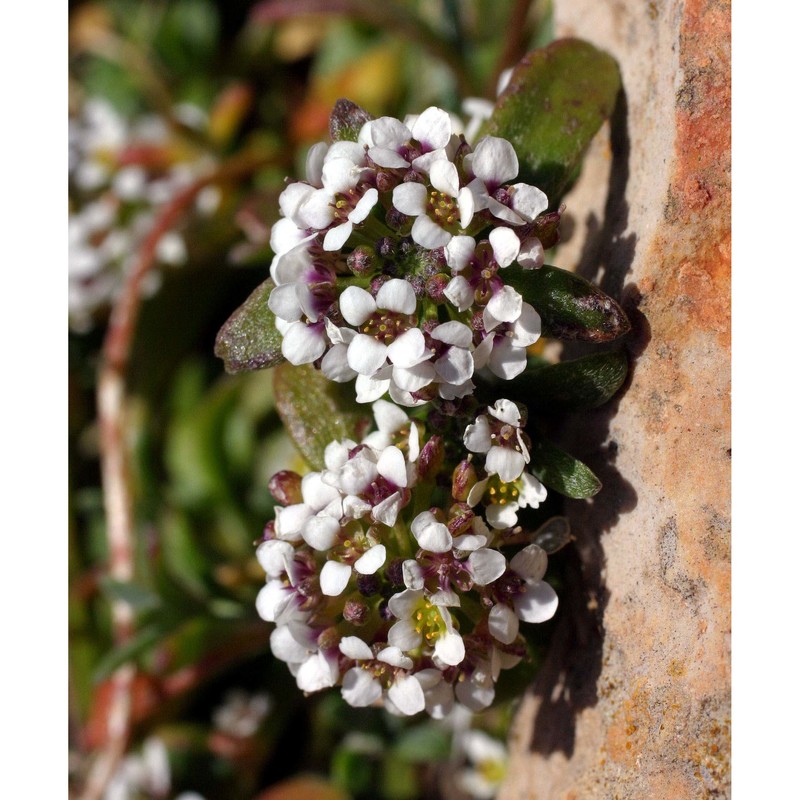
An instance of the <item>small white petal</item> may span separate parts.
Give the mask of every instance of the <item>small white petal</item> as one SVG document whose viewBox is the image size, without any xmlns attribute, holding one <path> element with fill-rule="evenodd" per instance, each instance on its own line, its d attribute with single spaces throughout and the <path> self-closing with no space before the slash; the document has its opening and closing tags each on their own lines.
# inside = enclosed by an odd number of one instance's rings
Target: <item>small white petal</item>
<svg viewBox="0 0 800 800">
<path fill-rule="evenodd" d="M 511 644 L 516 640 L 519 628 L 519 619 L 514 611 L 504 604 L 496 604 L 489 613 L 488 622 L 489 631 L 494 638 L 505 644 Z"/>
<path fill-rule="evenodd" d="M 446 246 L 452 237 L 451 233 L 445 230 L 423 213 L 421 213 L 415 220 L 412 226 L 411 233 L 413 240 L 422 247 L 428 249 L 434 249 Z"/>
<path fill-rule="evenodd" d="M 475 199 L 471 190 L 467 187 L 463 187 L 458 194 L 459 222 L 462 229 L 466 229 L 470 224 L 473 218 L 475 211 Z"/>
<path fill-rule="evenodd" d="M 430 180 L 433 188 L 453 198 L 457 197 L 459 190 L 459 181 L 457 169 L 453 163 L 448 160 L 435 160 L 430 167 Z"/>
<path fill-rule="evenodd" d="M 372 516 L 375 521 L 392 528 L 395 524 L 401 507 L 402 496 L 400 492 L 395 492 L 375 506 L 371 508 Z"/>
<path fill-rule="evenodd" d="M 306 163 L 305 172 L 307 181 L 312 185 L 316 187 L 321 186 L 322 180 L 322 171 L 325 158 L 328 151 L 328 145 L 324 142 L 320 142 L 313 145 L 309 150 L 306 157 Z"/>
<path fill-rule="evenodd" d="M 422 599 L 423 595 L 423 591 L 405 590 L 389 598 L 388 605 L 389 610 L 396 618 L 401 619 L 405 617 L 410 616 Z"/>
<path fill-rule="evenodd" d="M 434 646 L 435 655 L 446 664 L 451 666 L 455 666 L 461 663 L 465 657 L 465 646 L 462 638 L 456 631 L 446 633 L 438 638 Z"/>
<path fill-rule="evenodd" d="M 335 659 L 328 660 L 322 653 L 316 653 L 308 658 L 300 667 L 296 676 L 297 685 L 303 692 L 314 692 L 335 685 L 338 678 L 338 667 Z"/>
<path fill-rule="evenodd" d="M 260 617 L 266 621 L 271 622 L 275 622 L 290 601 L 292 596 L 291 591 L 285 588 L 281 580 L 269 580 L 259 592 L 256 599 L 256 609 Z"/>
<path fill-rule="evenodd" d="M 340 526 L 338 520 L 331 517 L 320 516 L 316 516 L 309 519 L 305 525 L 302 534 L 305 541 L 314 549 L 321 552 L 329 550 L 336 543 L 340 530 Z"/>
<path fill-rule="evenodd" d="M 346 192 L 355 187 L 363 171 L 348 157 L 330 157 L 335 153 L 329 152 L 322 171 L 322 180 L 330 202 L 334 199 L 333 195 Z"/>
<path fill-rule="evenodd" d="M 516 480 L 521 475 L 525 468 L 526 464 L 526 460 L 522 453 L 503 447 L 491 447 L 486 457 L 485 467 L 488 474 L 497 474 L 504 483 L 510 483 Z"/>
<path fill-rule="evenodd" d="M 377 660 L 390 664 L 390 665 L 404 669 L 411 669 L 413 666 L 413 660 L 404 654 L 402 650 L 397 647 L 391 646 L 385 648 L 378 653 Z"/>
<path fill-rule="evenodd" d="M 486 546 L 488 539 L 486 535 L 465 534 L 454 538 L 453 543 L 453 548 L 459 550 L 466 552 L 471 552 L 477 550 Z M 476 517 L 474 521 L 479 521 L 480 517 Z"/>
<path fill-rule="evenodd" d="M 496 340 L 489 357 L 489 369 L 497 376 L 505 380 L 510 380 L 525 371 L 527 364 L 527 355 L 524 348 L 514 346 L 511 339 L 507 337 L 499 337 L 499 341 Z"/>
<path fill-rule="evenodd" d="M 380 455 L 377 465 L 378 473 L 397 487 L 404 488 L 407 486 L 407 476 L 405 459 L 402 452 L 395 446 L 389 446 Z"/>
<path fill-rule="evenodd" d="M 282 625 L 275 628 L 270 635 L 270 649 L 273 655 L 280 660 L 286 663 L 301 663 L 305 661 L 311 653 L 310 648 L 299 642 L 292 634 L 288 625 Z"/>
<path fill-rule="evenodd" d="M 313 514 L 313 509 L 307 504 L 303 503 L 276 509 L 275 516 L 275 531 L 278 538 L 291 542 L 298 541 L 301 537 L 301 532 L 303 527 L 306 522 Z"/>
<path fill-rule="evenodd" d="M 467 280 L 462 276 L 458 275 L 451 279 L 445 288 L 443 293 L 448 300 L 456 306 L 459 311 L 464 311 L 468 309 L 473 305 L 474 299 L 474 291 Z"/>
<path fill-rule="evenodd" d="M 484 326 L 487 331 L 492 329 L 497 325 L 486 326 L 487 314 L 494 320 L 501 322 L 513 322 L 520 317 L 523 302 L 522 297 L 516 290 L 509 286 L 504 286 L 500 291 L 494 294 L 487 304 L 484 314 Z"/>
<path fill-rule="evenodd" d="M 394 404 L 383 400 L 378 400 L 372 405 L 373 414 L 377 427 L 381 432 L 394 433 L 398 431 L 408 422 L 409 418 L 407 414 L 400 408 Z"/>
<path fill-rule="evenodd" d="M 297 365 L 311 363 L 324 354 L 326 347 L 325 337 L 313 326 L 308 326 L 304 323 L 299 321 L 291 323 L 284 333 L 281 345 L 281 352 L 290 363 Z"/>
<path fill-rule="evenodd" d="M 402 334 L 388 346 L 387 356 L 395 366 L 406 368 L 411 367 L 431 357 L 431 351 L 426 351 L 424 335 L 419 328 L 412 328 Z"/>
<path fill-rule="evenodd" d="M 381 286 L 375 298 L 378 308 L 408 315 L 412 314 L 416 311 L 417 299 L 411 284 L 407 280 L 395 278 L 388 281 Z"/>
<path fill-rule="evenodd" d="M 520 249 L 520 241 L 516 234 L 509 228 L 503 227 L 493 228 L 489 235 L 489 240 L 493 250 L 495 260 L 500 267 L 506 267 L 517 259 Z"/>
<path fill-rule="evenodd" d="M 402 571 L 404 583 L 407 589 L 414 590 L 422 590 L 424 586 L 424 574 L 421 566 L 413 559 L 406 559 L 402 565 Z"/>
<path fill-rule="evenodd" d="M 501 530 L 516 525 L 518 519 L 517 514 L 518 505 L 514 503 L 502 505 L 496 504 L 489 505 L 485 512 L 487 520 L 492 527 L 497 530 Z"/>
<path fill-rule="evenodd" d="M 405 652 L 412 650 L 419 646 L 422 642 L 422 636 L 420 632 L 416 630 L 413 622 L 409 619 L 401 619 L 390 628 L 388 634 L 388 641 L 391 646 L 396 647 Z"/>
<path fill-rule="evenodd" d="M 517 260 L 520 266 L 527 269 L 535 269 L 541 267 L 544 263 L 544 250 L 540 240 L 534 237 L 528 240 L 521 245 L 519 254 Z"/>
<path fill-rule="evenodd" d="M 547 554 L 542 548 L 534 544 L 527 546 L 513 557 L 510 563 L 511 569 L 526 579 L 537 581 L 543 577 L 546 571 L 547 565 Z"/>
<path fill-rule="evenodd" d="M 452 272 L 459 272 L 469 264 L 473 257 L 476 245 L 474 237 L 463 235 L 456 235 L 450 240 L 445 248 L 445 259 Z"/>
<path fill-rule="evenodd" d="M 436 371 L 434 366 L 428 361 L 425 361 L 406 368 L 395 366 L 392 375 L 394 384 L 400 389 L 409 392 L 416 392 L 433 382 L 436 376 Z"/>
<path fill-rule="evenodd" d="M 349 286 L 342 293 L 339 298 L 339 305 L 342 316 L 349 324 L 357 327 L 362 325 L 377 309 L 377 304 L 371 294 L 361 287 Z"/>
<path fill-rule="evenodd" d="M 435 106 L 430 106 L 417 117 L 411 128 L 411 136 L 430 150 L 444 147 L 449 142 L 452 131 L 452 126 L 449 114 L 445 111 Z"/>
<path fill-rule="evenodd" d="M 354 568 L 362 575 L 372 575 L 386 562 L 386 549 L 384 545 L 379 544 L 372 547 L 363 554 L 354 564 Z"/>
<path fill-rule="evenodd" d="M 349 581 L 352 571 L 350 566 L 334 561 L 327 561 L 320 572 L 320 587 L 323 593 L 328 596 L 339 596 L 345 589 Z"/>
<path fill-rule="evenodd" d="M 462 385 L 472 377 L 474 370 L 474 364 L 472 355 L 468 350 L 458 347 L 451 347 L 445 354 L 434 362 L 435 370 L 442 380 L 450 384 L 458 386 Z"/>
<path fill-rule="evenodd" d="M 488 484 L 488 478 L 476 483 L 469 492 L 467 500 L 469 506 L 474 507 L 481 502 L 483 495 Z"/>
<path fill-rule="evenodd" d="M 539 314 L 527 303 L 523 303 L 521 313 L 519 318 L 514 324 L 511 344 L 517 347 L 525 347 L 537 341 L 541 334 L 541 319 Z"/>
<path fill-rule="evenodd" d="M 357 334 L 349 346 L 347 354 L 348 365 L 360 375 L 373 376 L 385 363 L 388 349 L 385 344 L 366 334 Z"/>
<path fill-rule="evenodd" d="M 494 405 L 488 408 L 488 413 L 497 419 L 507 424 L 519 427 L 521 422 L 521 416 L 518 406 L 508 399 L 498 399 Z"/>
<path fill-rule="evenodd" d="M 536 508 L 547 498 L 547 491 L 543 484 L 534 476 L 528 473 L 523 472 L 520 481 L 521 485 L 518 501 L 521 507 L 527 507 Z"/>
<path fill-rule="evenodd" d="M 456 321 L 451 321 L 438 325 L 431 334 L 432 338 L 442 342 L 462 348 L 469 348 L 472 342 L 472 333 L 469 327 L 463 323 Z"/>
<path fill-rule="evenodd" d="M 348 220 L 328 230 L 323 241 L 323 249 L 327 252 L 335 252 L 341 249 L 346 243 L 353 231 L 353 223 Z"/>
<path fill-rule="evenodd" d="M 373 146 L 395 149 L 409 141 L 413 137 L 408 127 L 397 119 L 392 117 L 385 116 L 372 121 L 370 126 L 369 133 L 372 140 Z"/>
<path fill-rule="evenodd" d="M 496 550 L 488 548 L 482 548 L 473 552 L 469 557 L 467 562 L 471 573 L 476 584 L 480 586 L 485 586 L 491 583 L 500 577 L 506 571 L 506 560 L 502 553 Z"/>
<path fill-rule="evenodd" d="M 300 320 L 303 315 L 303 309 L 298 297 L 298 291 L 301 286 L 296 283 L 289 283 L 273 288 L 268 299 L 268 307 L 276 316 L 288 321 L 293 322 Z M 307 287 L 302 286 L 308 292 Z"/>
<path fill-rule="evenodd" d="M 350 367 L 347 361 L 347 354 L 348 346 L 344 344 L 335 344 L 324 356 L 321 363 L 321 370 L 325 377 L 335 382 L 342 383 L 352 380 L 359 374 Z"/>
<path fill-rule="evenodd" d="M 256 550 L 256 557 L 268 577 L 273 578 L 277 578 L 285 572 L 285 561 L 294 559 L 294 547 L 287 541 L 283 541 L 276 539 L 262 542 Z"/>
<path fill-rule="evenodd" d="M 411 530 L 421 547 L 430 552 L 448 552 L 452 547 L 452 536 L 446 525 L 437 521 L 432 513 L 426 511 L 418 515 L 412 523 Z"/>
<path fill-rule="evenodd" d="M 331 196 L 327 189 L 319 189 L 312 192 L 300 206 L 297 210 L 295 217 L 301 227 L 319 230 L 327 228 L 334 219 L 334 211 L 331 205 Z"/>
<path fill-rule="evenodd" d="M 378 193 L 376 188 L 369 188 L 359 200 L 355 207 L 348 216 L 349 221 L 356 224 L 363 222 L 369 214 L 372 209 L 378 202 Z"/>
<path fill-rule="evenodd" d="M 409 166 L 409 162 L 404 159 L 400 154 L 393 150 L 387 148 L 375 147 L 369 149 L 369 156 L 375 164 L 381 167 L 392 169 L 405 168 Z"/>
<path fill-rule="evenodd" d="M 472 167 L 475 176 L 491 186 L 498 186 L 511 180 L 518 174 L 519 168 L 518 160 L 512 144 L 503 138 L 487 136 L 478 143 L 473 154 Z"/>
<path fill-rule="evenodd" d="M 371 649 L 363 640 L 356 636 L 344 636 L 339 643 L 339 649 L 342 654 L 351 659 L 356 660 L 372 660 L 374 656 Z"/>
<path fill-rule="evenodd" d="M 428 192 L 426 188 L 423 184 L 414 182 L 407 182 L 399 185 L 393 190 L 392 201 L 393 206 L 402 213 L 411 216 L 416 216 L 425 213 L 428 196 Z"/>
<path fill-rule="evenodd" d="M 524 587 L 524 591 L 517 595 L 514 600 L 515 609 L 520 619 L 526 622 L 535 623 L 543 622 L 552 618 L 557 610 L 558 598 L 552 587 L 544 581 L 528 581 Z"/>
<path fill-rule="evenodd" d="M 342 683 L 342 696 L 349 705 L 357 708 L 370 706 L 381 697 L 382 690 L 379 682 L 373 678 L 371 674 L 359 667 L 354 667 L 345 674 Z"/>
<path fill-rule="evenodd" d="M 425 709 L 425 700 L 423 692 L 418 680 L 413 676 L 403 677 L 399 676 L 388 691 L 388 697 L 401 713 L 411 716 Z"/>
<path fill-rule="evenodd" d="M 360 403 L 371 403 L 384 395 L 390 389 L 391 379 L 373 376 L 359 375 L 355 383 L 356 393 L 356 401 Z"/>
<path fill-rule="evenodd" d="M 527 222 L 533 221 L 538 216 L 546 211 L 548 206 L 548 199 L 544 192 L 534 186 L 523 183 L 518 183 L 509 187 L 512 197 L 512 208 Z"/>
<path fill-rule="evenodd" d="M 464 443 L 469 451 L 477 453 L 488 453 L 492 445 L 491 430 L 487 416 L 479 415 L 475 422 L 467 426 L 464 435 Z"/>
<path fill-rule="evenodd" d="M 456 682 L 455 687 L 456 699 L 471 711 L 478 712 L 488 707 L 493 702 L 495 694 L 495 689 L 492 681 L 484 682 L 477 682 L 468 678 L 468 680 Z"/>
</svg>

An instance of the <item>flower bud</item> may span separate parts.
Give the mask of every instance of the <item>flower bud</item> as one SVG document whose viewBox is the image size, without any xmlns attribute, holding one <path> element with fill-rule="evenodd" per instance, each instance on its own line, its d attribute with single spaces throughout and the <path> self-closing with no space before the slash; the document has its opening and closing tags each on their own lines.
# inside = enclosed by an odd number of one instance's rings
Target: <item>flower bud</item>
<svg viewBox="0 0 800 800">
<path fill-rule="evenodd" d="M 322 631 L 319 636 L 317 644 L 320 650 L 325 651 L 337 649 L 342 636 L 336 627 L 329 627 Z"/>
<path fill-rule="evenodd" d="M 379 256 L 384 259 L 393 260 L 397 253 L 397 243 L 394 237 L 387 236 L 380 239 L 376 245 L 376 249 Z"/>
<path fill-rule="evenodd" d="M 343 611 L 343 617 L 346 621 L 358 626 L 365 624 L 369 614 L 369 609 L 367 605 L 359 601 L 352 599 L 346 601 Z"/>
<path fill-rule="evenodd" d="M 301 490 L 301 476 L 295 472 L 287 470 L 277 472 L 270 480 L 268 487 L 271 494 L 277 503 L 284 506 L 298 504 L 303 502 Z"/>
<path fill-rule="evenodd" d="M 425 286 L 425 291 L 430 300 L 437 304 L 441 304 L 447 302 L 444 292 L 449 282 L 449 277 L 442 273 L 439 273 L 427 279 Z"/>
<path fill-rule="evenodd" d="M 442 438 L 437 435 L 433 435 L 425 444 L 420 452 L 418 460 L 418 475 L 421 480 L 432 479 L 441 468 L 444 458 L 444 446 Z"/>
<path fill-rule="evenodd" d="M 393 206 L 386 214 L 386 223 L 392 230 L 399 231 L 407 226 L 410 218 L 395 208 Z"/>
<path fill-rule="evenodd" d="M 347 256 L 347 266 L 354 275 L 365 275 L 370 273 L 374 270 L 375 264 L 375 253 L 372 248 L 365 246 L 360 246 Z"/>
<path fill-rule="evenodd" d="M 469 505 L 463 502 L 453 504 L 449 512 L 450 518 L 447 524 L 449 531 L 454 537 L 465 533 L 471 528 L 475 515 Z"/>
<path fill-rule="evenodd" d="M 359 575 L 357 579 L 357 587 L 359 592 L 365 597 L 370 597 L 379 593 L 381 588 L 381 582 L 377 575 Z"/>
<path fill-rule="evenodd" d="M 402 567 L 403 559 L 398 558 L 390 562 L 385 571 L 386 576 L 390 583 L 397 588 L 405 587 L 403 576 Z"/>
<path fill-rule="evenodd" d="M 453 473 L 452 482 L 452 495 L 455 500 L 461 502 L 466 502 L 470 491 L 477 482 L 477 476 L 476 471 L 472 463 L 468 458 L 460 462 L 456 467 Z"/>
</svg>

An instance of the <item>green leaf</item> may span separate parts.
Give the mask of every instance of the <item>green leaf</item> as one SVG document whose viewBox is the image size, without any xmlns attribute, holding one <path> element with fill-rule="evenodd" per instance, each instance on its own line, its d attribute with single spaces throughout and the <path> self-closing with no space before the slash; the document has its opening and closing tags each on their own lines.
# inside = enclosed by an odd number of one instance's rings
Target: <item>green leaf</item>
<svg viewBox="0 0 800 800">
<path fill-rule="evenodd" d="M 268 279 L 253 291 L 246 301 L 231 316 L 218 333 L 215 344 L 215 354 L 224 361 L 226 372 L 234 373 L 274 367 L 284 361 L 281 351 L 281 335 L 275 325 L 275 316 L 267 305 L 274 283 Z"/>
<path fill-rule="evenodd" d="M 503 270 L 503 279 L 523 296 L 524 300 L 534 307 L 541 317 L 544 335 L 563 339 L 588 341 L 597 343 L 611 341 L 629 332 L 630 323 L 625 313 L 616 301 L 589 282 L 573 273 L 548 265 L 535 269 L 526 269 L 513 265 Z"/>
<path fill-rule="evenodd" d="M 296 366 L 286 363 L 277 368 L 274 374 L 274 390 L 278 412 L 290 436 L 305 459 L 315 469 L 322 469 L 324 465 L 324 449 L 330 442 L 344 438 L 359 440 L 370 424 L 370 418 L 365 412 L 363 407 L 356 404 L 348 386 L 330 381 L 310 365 Z"/>
<path fill-rule="evenodd" d="M 329 120 L 329 133 L 332 141 L 357 141 L 359 132 L 362 126 L 372 118 L 370 114 L 352 101 L 345 99 L 339 99 L 335 104 Z"/>
<path fill-rule="evenodd" d="M 100 587 L 110 599 L 126 603 L 135 611 L 142 611 L 157 608 L 161 603 L 159 597 L 147 589 L 135 583 L 118 581 L 106 576 L 100 580 Z"/>
<path fill-rule="evenodd" d="M 578 170 L 585 150 L 605 119 L 611 115 L 621 85 L 618 67 L 613 58 L 587 42 L 576 39 L 562 39 L 527 55 L 515 68 L 508 85 L 499 98 L 486 130 L 488 134 L 505 138 L 514 145 L 520 164 L 519 180 L 537 186 L 548 195 L 552 209 L 557 207 L 561 197 Z"/>
<path fill-rule="evenodd" d="M 446 760 L 450 754 L 451 742 L 449 735 L 439 726 L 431 724 L 421 724 L 410 728 L 402 733 L 396 745 L 392 750 L 392 756 L 413 763 L 426 763 Z"/>
<path fill-rule="evenodd" d="M 565 362 L 529 367 L 527 371 L 508 385 L 508 396 L 523 401 L 530 409 L 550 411 L 578 411 L 596 408 L 608 402 L 622 385 L 627 374 L 628 362 L 624 351 L 595 354 Z"/>
<path fill-rule="evenodd" d="M 602 486 L 601 482 L 585 464 L 551 443 L 543 440 L 534 441 L 531 451 L 530 471 L 548 487 L 568 497 L 575 499 L 586 499 L 598 493 Z"/>
</svg>

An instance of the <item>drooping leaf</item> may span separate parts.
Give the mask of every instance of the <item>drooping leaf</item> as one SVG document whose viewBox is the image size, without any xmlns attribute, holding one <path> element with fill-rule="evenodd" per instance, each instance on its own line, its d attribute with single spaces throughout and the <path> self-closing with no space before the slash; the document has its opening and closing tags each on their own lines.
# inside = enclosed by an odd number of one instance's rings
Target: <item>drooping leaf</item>
<svg viewBox="0 0 800 800">
<path fill-rule="evenodd" d="M 530 471 L 549 488 L 572 499 L 586 499 L 598 493 L 602 487 L 601 482 L 585 464 L 553 444 L 544 440 L 539 439 L 534 442 L 530 452 Z"/>
<path fill-rule="evenodd" d="M 372 119 L 371 115 L 355 103 L 346 99 L 339 99 L 335 104 L 330 117 L 329 126 L 329 134 L 333 142 L 344 140 L 349 141 L 357 141 L 360 129 L 366 122 Z"/>
<path fill-rule="evenodd" d="M 597 343 L 611 341 L 627 333 L 630 329 L 630 323 L 625 313 L 616 301 L 589 282 L 573 273 L 551 266 L 545 265 L 538 269 L 526 269 L 513 265 L 503 270 L 503 279 L 523 296 L 524 300 L 534 307 L 541 317 L 545 335 L 563 339 L 588 341 Z"/>
<path fill-rule="evenodd" d="M 330 442 L 344 438 L 359 440 L 369 425 L 370 419 L 363 407 L 356 404 L 347 386 L 330 381 L 320 372 L 310 365 L 296 366 L 286 363 L 274 371 L 274 388 L 277 410 L 290 436 L 307 462 L 315 469 L 321 469 L 324 465 L 324 449 Z"/>
<path fill-rule="evenodd" d="M 622 385 L 627 374 L 628 362 L 624 352 L 610 352 L 591 355 L 569 361 L 532 367 L 508 385 L 508 396 L 523 402 L 531 409 L 551 411 L 569 411 L 586 410 L 598 407 L 609 401 Z"/>
<path fill-rule="evenodd" d="M 215 354 L 224 361 L 226 372 L 234 373 L 274 367 L 284 361 L 281 351 L 281 335 L 275 325 L 275 316 L 267 305 L 274 283 L 268 279 L 253 291 L 244 303 L 231 316 L 218 333 L 215 344 Z"/>
<path fill-rule="evenodd" d="M 612 112 L 620 87 L 620 77 L 617 65 L 612 57 L 585 41 L 568 38 L 557 41 L 524 57 L 514 70 L 509 83 L 499 98 L 487 127 L 488 134 L 505 138 L 513 144 L 520 162 L 519 180 L 537 186 L 547 194 L 552 209 L 557 207 L 561 197 L 578 170 L 584 152 L 603 122 Z"/>
</svg>

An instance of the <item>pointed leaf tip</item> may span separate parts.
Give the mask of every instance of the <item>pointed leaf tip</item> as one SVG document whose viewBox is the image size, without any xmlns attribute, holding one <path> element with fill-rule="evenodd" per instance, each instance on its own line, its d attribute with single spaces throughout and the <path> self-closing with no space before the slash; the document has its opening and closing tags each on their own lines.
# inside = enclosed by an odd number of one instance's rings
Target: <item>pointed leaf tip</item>
<svg viewBox="0 0 800 800">
<path fill-rule="evenodd" d="M 234 373 L 274 367 L 283 362 L 284 358 L 281 352 L 281 335 L 275 325 L 275 316 L 267 305 L 274 284 L 271 280 L 267 280 L 254 290 L 244 303 L 233 313 L 220 330 L 216 338 L 214 351 L 216 356 L 224 360 L 225 370 L 229 373 Z"/>
<path fill-rule="evenodd" d="M 359 132 L 364 124 L 374 118 L 369 113 L 352 101 L 343 98 L 336 101 L 331 114 L 329 124 L 329 133 L 332 141 L 357 141 Z"/>
</svg>

